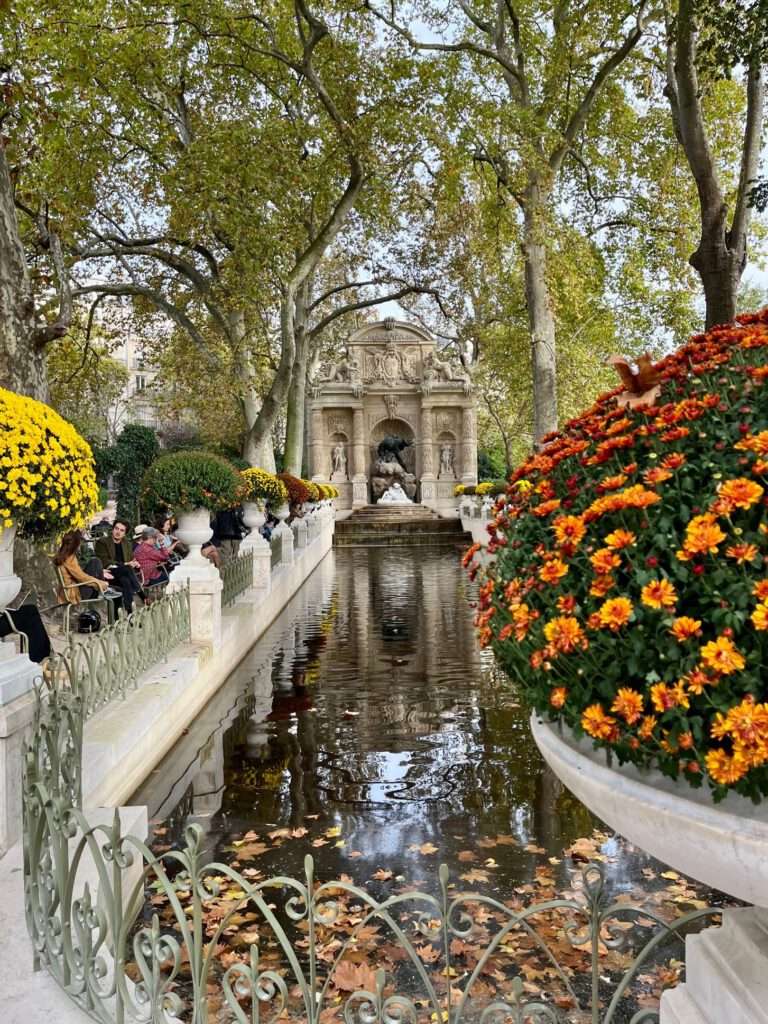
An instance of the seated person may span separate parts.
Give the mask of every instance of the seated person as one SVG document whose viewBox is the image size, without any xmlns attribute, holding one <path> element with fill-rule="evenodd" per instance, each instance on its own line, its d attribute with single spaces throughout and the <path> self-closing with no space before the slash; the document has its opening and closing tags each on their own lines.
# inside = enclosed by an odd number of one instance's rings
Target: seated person
<svg viewBox="0 0 768 1024">
<path fill-rule="evenodd" d="M 121 596 L 118 591 L 109 592 L 113 578 L 111 573 L 103 571 L 101 562 L 97 557 L 90 558 L 83 569 L 77 557 L 82 541 L 82 534 L 78 529 L 64 534 L 59 549 L 53 559 L 54 563 L 60 570 L 64 588 L 59 594 L 59 601 L 75 604 L 102 594 L 108 597 Z M 75 584 L 86 584 L 79 587 Z"/>
<path fill-rule="evenodd" d="M 105 571 L 104 578 L 107 571 L 111 574 L 112 585 L 121 592 L 123 607 L 128 614 L 132 611 L 134 598 L 141 590 L 141 583 L 136 571 L 140 568 L 138 563 L 133 556 L 132 545 L 127 536 L 128 524 L 123 520 L 116 519 L 111 531 L 106 537 L 100 537 L 95 543 L 95 554 Z"/>
<path fill-rule="evenodd" d="M 27 639 L 27 653 L 31 661 L 40 663 L 51 654 L 50 639 L 37 607 L 33 605 L 23 605 L 16 609 L 6 609 L 4 614 L 0 614 L 0 640 L 16 632 L 25 634 Z"/>
<path fill-rule="evenodd" d="M 174 545 L 166 547 L 159 531 L 152 527 L 145 526 L 141 532 L 141 538 L 133 553 L 134 560 L 139 564 L 145 585 L 167 578 L 167 574 L 164 570 L 164 566 L 169 562 Z"/>
</svg>

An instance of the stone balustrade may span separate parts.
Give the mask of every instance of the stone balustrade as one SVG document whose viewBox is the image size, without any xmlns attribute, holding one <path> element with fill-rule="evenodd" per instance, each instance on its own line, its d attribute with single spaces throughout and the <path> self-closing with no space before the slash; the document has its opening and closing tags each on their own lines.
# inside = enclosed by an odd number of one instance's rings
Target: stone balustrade
<svg viewBox="0 0 768 1024">
<path fill-rule="evenodd" d="M 271 544 L 254 530 L 240 547 L 240 563 L 225 567 L 226 585 L 215 567 L 197 568 L 187 576 L 177 569 L 172 576 L 167 596 L 107 630 L 80 639 L 54 666 L 57 682 L 82 694 L 85 721 L 83 795 L 92 806 L 123 803 L 176 739 L 331 549 L 334 529 L 333 502 L 322 502 L 290 526 L 282 522 L 274 531 Z M 21 692 L 10 688 L 5 702 L 0 691 L 0 857 L 18 840 L 21 829 L 21 746 L 30 729 L 36 701 L 35 682 L 41 683 L 40 670 L 25 658 L 20 661 L 29 668 Z M 182 608 L 184 623 L 166 622 L 167 615 L 178 617 Z M 174 641 L 166 644 L 161 633 Z"/>
</svg>

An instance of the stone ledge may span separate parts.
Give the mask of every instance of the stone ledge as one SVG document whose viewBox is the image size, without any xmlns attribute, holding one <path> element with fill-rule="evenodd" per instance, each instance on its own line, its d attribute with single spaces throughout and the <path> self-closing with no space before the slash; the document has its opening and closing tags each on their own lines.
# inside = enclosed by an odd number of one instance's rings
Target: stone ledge
<svg viewBox="0 0 768 1024">
<path fill-rule="evenodd" d="M 768 907 L 768 803 L 757 806 L 734 794 L 719 804 L 713 804 L 707 790 L 695 790 L 653 771 L 643 772 L 630 765 L 607 767 L 604 752 L 593 750 L 591 744 L 563 734 L 534 714 L 531 719 L 532 734 L 543 756 L 560 780 L 596 815 L 631 841 L 655 857 L 703 883 L 761 907 Z"/>
</svg>

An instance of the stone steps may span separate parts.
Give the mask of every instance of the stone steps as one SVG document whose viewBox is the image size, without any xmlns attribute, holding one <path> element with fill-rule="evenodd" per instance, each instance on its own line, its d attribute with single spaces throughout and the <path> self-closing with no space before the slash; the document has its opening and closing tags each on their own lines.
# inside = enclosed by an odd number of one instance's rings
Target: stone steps
<svg viewBox="0 0 768 1024">
<path fill-rule="evenodd" d="M 334 538 L 334 546 L 382 546 L 416 544 L 423 545 L 452 543 L 464 545 L 471 543 L 471 537 L 462 530 L 460 519 L 443 519 L 432 509 L 419 505 L 386 506 L 368 505 L 356 511 L 346 519 L 337 522 Z"/>
<path fill-rule="evenodd" d="M 686 983 L 672 992 L 663 994 L 661 1024 L 768 1024 L 768 914 L 755 907 L 724 911 L 722 928 L 708 928 L 686 939 Z"/>
</svg>

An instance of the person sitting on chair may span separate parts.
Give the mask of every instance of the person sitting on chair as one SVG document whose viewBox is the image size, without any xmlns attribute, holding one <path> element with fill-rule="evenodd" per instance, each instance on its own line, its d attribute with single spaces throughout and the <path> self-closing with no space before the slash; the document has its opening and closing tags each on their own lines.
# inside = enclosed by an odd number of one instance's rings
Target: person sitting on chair
<svg viewBox="0 0 768 1024">
<path fill-rule="evenodd" d="M 141 532 L 141 538 L 133 553 L 134 558 L 139 564 L 145 586 L 168 578 L 165 566 L 170 560 L 173 545 L 165 547 L 162 541 L 162 536 L 156 528 L 145 526 Z"/>
<path fill-rule="evenodd" d="M 128 524 L 123 520 L 116 519 L 109 535 L 98 539 L 95 545 L 95 554 L 105 571 L 103 575 L 106 579 L 106 570 L 110 573 L 113 579 L 113 586 L 121 592 L 123 607 L 128 614 L 132 611 L 134 596 L 141 592 L 141 584 L 136 572 L 140 567 L 133 555 L 132 545 L 127 536 Z"/>
<path fill-rule="evenodd" d="M 77 604 L 83 599 L 90 599 L 105 593 L 109 588 L 112 577 L 111 573 L 103 571 L 101 562 L 97 557 L 90 558 L 83 569 L 76 557 L 82 542 L 82 531 L 76 530 L 64 534 L 57 552 L 53 559 L 54 563 L 60 570 L 64 587 L 59 599 L 72 604 Z M 78 587 L 77 584 L 86 584 Z"/>
<path fill-rule="evenodd" d="M 4 613 L 0 613 L 0 640 L 12 634 L 24 634 L 27 643 L 23 646 L 31 661 L 38 663 L 42 662 L 51 654 L 51 646 L 49 637 L 38 608 L 34 605 L 23 605 L 15 609 L 6 608 Z"/>
</svg>

